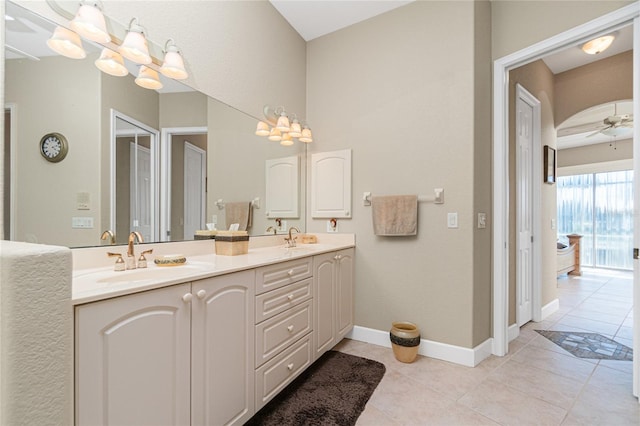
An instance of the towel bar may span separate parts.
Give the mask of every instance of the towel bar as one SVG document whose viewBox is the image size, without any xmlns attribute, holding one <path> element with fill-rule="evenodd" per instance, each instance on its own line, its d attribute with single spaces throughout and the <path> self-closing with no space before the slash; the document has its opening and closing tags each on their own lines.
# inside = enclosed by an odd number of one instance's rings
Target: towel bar
<svg viewBox="0 0 640 426">
<path fill-rule="evenodd" d="M 255 209 L 260 209 L 260 199 L 261 198 L 257 197 L 251 201 L 251 206 Z M 220 210 L 224 209 L 225 205 L 225 203 L 222 199 L 218 199 L 215 203 L 215 204 L 218 208 Z"/>
<path fill-rule="evenodd" d="M 418 195 L 418 202 L 431 202 L 435 204 L 444 204 L 444 188 L 434 188 L 434 196 L 430 196 Z M 363 206 L 371 206 L 371 196 L 372 196 L 371 192 L 363 192 Z"/>
</svg>

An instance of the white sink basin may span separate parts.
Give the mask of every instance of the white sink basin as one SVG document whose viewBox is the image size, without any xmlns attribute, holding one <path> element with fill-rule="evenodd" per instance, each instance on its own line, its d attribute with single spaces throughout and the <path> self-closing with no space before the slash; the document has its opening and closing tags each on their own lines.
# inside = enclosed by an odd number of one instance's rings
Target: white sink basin
<svg viewBox="0 0 640 426">
<path fill-rule="evenodd" d="M 115 271 L 111 268 L 103 268 L 74 275 L 74 284 L 87 284 L 92 283 L 106 285 L 110 284 L 133 283 L 137 283 L 151 281 L 165 281 L 172 280 L 187 275 L 206 270 L 213 265 L 202 262 L 188 262 L 178 266 L 170 266 L 160 267 L 155 265 L 139 269 L 120 271 Z"/>
</svg>

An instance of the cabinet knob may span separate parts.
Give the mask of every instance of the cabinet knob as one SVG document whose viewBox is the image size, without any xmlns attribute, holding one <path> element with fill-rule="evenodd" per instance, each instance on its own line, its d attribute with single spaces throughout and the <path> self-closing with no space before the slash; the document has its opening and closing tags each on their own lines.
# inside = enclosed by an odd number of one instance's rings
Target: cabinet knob
<svg viewBox="0 0 640 426">
<path fill-rule="evenodd" d="M 204 299 L 206 295 L 206 290 L 202 289 L 201 288 L 196 294 L 199 299 Z"/>
<path fill-rule="evenodd" d="M 291 363 L 287 365 L 287 369 L 290 371 L 292 371 L 294 366 L 294 365 L 295 364 Z"/>
<path fill-rule="evenodd" d="M 295 270 L 291 269 L 286 273 L 290 276 L 293 276 L 294 272 L 294 271 Z"/>
<path fill-rule="evenodd" d="M 293 294 L 289 294 L 287 297 L 288 300 L 291 301 L 294 299 L 294 295 Z"/>
<path fill-rule="evenodd" d="M 334 257 L 334 260 L 338 260 L 339 259 L 339 255 L 334 255 L 333 259 Z"/>
<path fill-rule="evenodd" d="M 289 325 L 287 328 L 287 329 L 289 332 L 293 332 L 294 328 L 294 326 L 293 325 Z"/>
<path fill-rule="evenodd" d="M 183 295 L 182 300 L 187 303 L 191 302 L 193 295 L 190 293 L 185 293 L 187 294 Z"/>
</svg>

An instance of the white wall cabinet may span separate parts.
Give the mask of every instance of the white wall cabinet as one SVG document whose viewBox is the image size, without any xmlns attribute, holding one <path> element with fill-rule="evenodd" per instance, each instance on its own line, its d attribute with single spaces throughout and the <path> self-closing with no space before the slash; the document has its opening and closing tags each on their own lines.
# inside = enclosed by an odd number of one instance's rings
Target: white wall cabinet
<svg viewBox="0 0 640 426">
<path fill-rule="evenodd" d="M 354 316 L 354 248 L 315 256 L 314 257 L 314 359 L 318 358 L 325 352 L 334 346 L 353 328 Z"/>
<path fill-rule="evenodd" d="M 266 177 L 265 175 L 266 193 L 266 215 L 270 218 L 299 218 L 299 164 L 300 160 L 298 156 L 289 157 L 266 160 L 265 165 Z"/>
<path fill-rule="evenodd" d="M 76 419 L 78 424 L 104 425 L 113 424 L 215 425 L 242 424 L 254 414 L 254 269 L 236 273 L 83 305 L 76 308 Z"/>
<path fill-rule="evenodd" d="M 315 153 L 311 155 L 311 209 L 313 218 L 351 218 L 351 150 L 341 150 L 329 152 Z"/>
</svg>

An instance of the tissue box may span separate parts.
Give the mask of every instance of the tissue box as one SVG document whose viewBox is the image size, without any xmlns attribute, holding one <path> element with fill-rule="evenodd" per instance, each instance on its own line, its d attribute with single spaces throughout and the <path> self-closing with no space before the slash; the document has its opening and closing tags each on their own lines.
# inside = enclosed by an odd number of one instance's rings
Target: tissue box
<svg viewBox="0 0 640 426">
<path fill-rule="evenodd" d="M 228 256 L 247 254 L 248 250 L 249 236 L 246 231 L 219 231 L 215 237 L 215 250 L 217 255 L 230 255 Z"/>
</svg>

